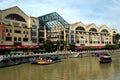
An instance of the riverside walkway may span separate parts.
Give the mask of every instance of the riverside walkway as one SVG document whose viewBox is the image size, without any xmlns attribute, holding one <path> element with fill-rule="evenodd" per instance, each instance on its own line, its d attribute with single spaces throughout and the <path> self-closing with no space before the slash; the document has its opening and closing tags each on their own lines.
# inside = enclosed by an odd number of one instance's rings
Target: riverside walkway
<svg viewBox="0 0 120 80">
<path fill-rule="evenodd" d="M 29 62 L 30 58 L 37 58 L 41 57 L 54 56 L 59 56 L 60 58 L 64 58 L 79 57 L 90 56 L 94 54 L 106 52 L 111 54 L 115 52 L 120 52 L 120 50 L 96 50 L 94 51 L 84 51 L 78 52 L 64 51 L 60 52 L 62 51 L 59 51 L 51 53 L 34 53 L 36 54 L 32 53 L 31 53 L 27 55 L 23 54 L 15 55 L 7 55 L 9 56 L 1 55 L 0 58 L 0 67 L 9 66 L 18 64 L 25 63 Z"/>
</svg>

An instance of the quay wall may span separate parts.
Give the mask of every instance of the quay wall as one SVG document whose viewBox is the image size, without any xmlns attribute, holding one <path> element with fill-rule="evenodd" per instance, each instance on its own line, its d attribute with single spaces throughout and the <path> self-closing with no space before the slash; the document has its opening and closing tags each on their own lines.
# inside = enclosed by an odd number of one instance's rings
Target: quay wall
<svg viewBox="0 0 120 80">
<path fill-rule="evenodd" d="M 88 51 L 74 52 L 69 52 L 71 51 L 67 52 L 69 51 L 65 52 L 61 52 L 47 53 L 41 53 L 37 54 L 39 53 L 35 54 L 23 55 L 16 55 L 2 56 L 4 55 L 0 56 L 0 67 L 5 67 L 9 66 L 16 65 L 24 63 L 28 63 L 31 58 L 48 57 L 46 56 L 59 56 L 61 58 L 65 58 L 80 57 L 91 56 L 92 55 L 101 53 L 106 52 L 110 53 L 111 54 L 115 54 L 120 52 L 120 50 L 98 50 L 100 51 L 97 50 L 95 51 Z"/>
</svg>

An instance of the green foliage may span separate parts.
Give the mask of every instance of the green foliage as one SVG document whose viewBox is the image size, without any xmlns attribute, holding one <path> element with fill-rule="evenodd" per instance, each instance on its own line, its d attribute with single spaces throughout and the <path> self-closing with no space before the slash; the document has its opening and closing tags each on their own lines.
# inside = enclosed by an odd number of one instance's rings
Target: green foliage
<svg viewBox="0 0 120 80">
<path fill-rule="evenodd" d="M 71 42 L 70 44 L 69 42 L 70 49 L 73 50 L 74 50 L 76 45 L 75 46 L 75 42 Z"/>
<path fill-rule="evenodd" d="M 92 50 L 92 48 L 87 46 L 83 49 L 85 50 L 89 51 L 87 50 Z"/>
<path fill-rule="evenodd" d="M 52 52 L 53 50 L 53 42 L 49 41 L 46 41 L 42 44 L 44 45 L 44 49 L 49 52 Z"/>
<path fill-rule="evenodd" d="M 105 48 L 110 50 L 113 49 L 119 49 L 120 48 L 120 44 L 109 44 L 105 45 Z"/>
<path fill-rule="evenodd" d="M 114 34 L 113 37 L 113 41 L 116 45 L 118 43 L 120 38 L 120 34 L 118 33 L 116 34 Z"/>
</svg>

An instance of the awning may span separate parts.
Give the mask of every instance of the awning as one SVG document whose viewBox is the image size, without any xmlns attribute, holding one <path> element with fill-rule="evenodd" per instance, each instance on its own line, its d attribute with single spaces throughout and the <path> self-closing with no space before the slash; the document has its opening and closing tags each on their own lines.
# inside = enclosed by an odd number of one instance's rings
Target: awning
<svg viewBox="0 0 120 80">
<path fill-rule="evenodd" d="M 98 49 L 102 49 L 106 47 L 104 46 L 97 46 Z"/>
<path fill-rule="evenodd" d="M 84 49 L 86 47 L 84 46 L 77 46 L 76 49 Z"/>
<path fill-rule="evenodd" d="M 10 46 L 0 45 L 0 49 L 10 49 L 14 48 L 14 46 Z"/>
<path fill-rule="evenodd" d="M 35 48 L 33 49 L 40 48 L 40 46 L 39 46 L 29 46 L 29 48 Z"/>
<path fill-rule="evenodd" d="M 20 49 L 24 49 L 28 47 L 26 46 L 16 46 L 16 48 Z"/>
<path fill-rule="evenodd" d="M 33 49 L 37 48 L 40 48 L 40 46 L 17 46 L 15 47 L 20 49 L 31 48 L 35 48 Z"/>
</svg>

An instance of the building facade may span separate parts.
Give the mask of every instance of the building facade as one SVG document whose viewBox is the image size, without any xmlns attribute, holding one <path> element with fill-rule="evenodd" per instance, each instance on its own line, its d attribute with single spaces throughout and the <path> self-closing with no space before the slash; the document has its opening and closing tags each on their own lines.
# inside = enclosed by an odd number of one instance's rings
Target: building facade
<svg viewBox="0 0 120 80">
<path fill-rule="evenodd" d="M 116 30 L 108 28 L 106 25 L 103 25 L 99 27 L 92 23 L 93 24 L 86 25 L 81 22 L 77 22 L 72 24 L 70 24 L 63 19 L 60 15 L 55 12 L 45 15 L 38 17 L 32 17 L 25 14 L 21 9 L 16 6 L 14 7 L 3 10 L 0 10 L 0 45 L 15 45 L 13 46 L 22 45 L 38 45 L 42 42 L 47 40 L 54 41 L 60 41 L 75 42 L 77 47 L 86 46 L 105 46 L 105 44 L 113 44 L 113 36 L 116 32 Z"/>
<path fill-rule="evenodd" d="M 66 31 L 67 27 L 68 29 L 69 23 L 62 18 L 57 12 L 52 12 L 54 13 L 51 13 L 38 17 L 39 19 L 39 42 L 46 41 L 46 40 L 53 41 L 66 41 L 66 37 L 68 36 L 65 36 Z"/>
<path fill-rule="evenodd" d="M 97 27 L 94 23 L 87 25 L 86 25 L 81 22 L 77 22 L 70 25 L 70 31 L 69 35 L 70 33 L 69 40 L 71 42 L 75 42 L 76 44 L 76 46 L 96 46 L 100 47 L 101 46 L 105 46 L 105 44 L 113 44 L 113 36 L 116 32 L 116 30 L 108 28 L 106 25 L 101 25 L 103 26 Z"/>
<path fill-rule="evenodd" d="M 30 38 L 31 42 L 30 40 L 30 45 L 38 45 L 39 41 L 38 43 L 38 34 L 39 22 L 38 18 L 34 17 L 30 17 L 30 36 L 31 34 Z"/>
<path fill-rule="evenodd" d="M 38 19 L 31 17 L 30 17 L 27 15 L 20 9 L 17 6 L 3 10 L 1 10 L 1 16 L 2 14 L 1 18 L 2 17 L 1 19 L 2 23 L 0 27 L 1 33 L 0 45 L 16 45 L 14 46 L 21 45 L 32 45 L 32 42 L 37 45 L 38 42 L 37 37 L 38 37 L 37 32 L 38 23 Z M 31 34 L 31 31 L 34 32 L 35 29 L 36 31 L 36 34 Z M 34 19 L 34 23 L 33 21 Z M 34 30 L 33 29 L 34 26 Z"/>
</svg>

